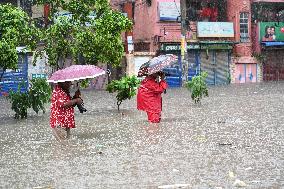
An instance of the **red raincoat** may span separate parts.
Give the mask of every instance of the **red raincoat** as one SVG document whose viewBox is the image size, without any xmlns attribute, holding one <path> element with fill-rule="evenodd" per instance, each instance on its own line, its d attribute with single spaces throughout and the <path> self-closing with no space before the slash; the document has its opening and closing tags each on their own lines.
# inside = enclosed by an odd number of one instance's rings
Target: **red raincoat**
<svg viewBox="0 0 284 189">
<path fill-rule="evenodd" d="M 162 80 L 160 83 L 156 82 L 155 78 L 148 76 L 142 81 L 140 86 L 138 90 L 137 101 L 137 109 L 140 110 L 152 113 L 160 113 L 162 110 L 162 99 L 161 95 L 168 86 L 166 82 L 167 81 Z"/>
<path fill-rule="evenodd" d="M 50 122 L 50 126 L 53 128 L 57 126 L 65 127 L 70 128 L 75 128 L 74 109 L 74 107 L 73 106 L 66 108 L 63 107 L 63 105 L 67 102 L 71 100 L 71 99 L 70 95 L 67 95 L 57 84 L 54 89 L 52 94 L 51 107 Z"/>
</svg>

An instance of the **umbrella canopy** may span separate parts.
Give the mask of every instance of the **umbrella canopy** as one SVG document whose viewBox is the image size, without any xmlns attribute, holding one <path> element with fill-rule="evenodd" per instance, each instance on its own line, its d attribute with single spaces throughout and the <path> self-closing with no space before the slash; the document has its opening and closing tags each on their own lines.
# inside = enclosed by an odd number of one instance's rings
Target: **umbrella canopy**
<svg viewBox="0 0 284 189">
<path fill-rule="evenodd" d="M 96 66 L 92 65 L 72 65 L 72 66 L 59 70 L 53 73 L 52 75 L 47 81 L 51 83 L 55 83 L 69 81 L 74 81 L 82 79 L 93 78 L 105 74 L 105 71 L 102 69 Z"/>
<path fill-rule="evenodd" d="M 139 70 L 138 73 L 138 77 L 150 75 L 157 72 L 161 71 L 165 68 L 170 66 L 175 63 L 178 57 L 176 55 L 170 54 L 165 54 L 167 55 L 162 55 L 155 57 L 147 62 L 143 64 L 142 65 Z"/>
</svg>

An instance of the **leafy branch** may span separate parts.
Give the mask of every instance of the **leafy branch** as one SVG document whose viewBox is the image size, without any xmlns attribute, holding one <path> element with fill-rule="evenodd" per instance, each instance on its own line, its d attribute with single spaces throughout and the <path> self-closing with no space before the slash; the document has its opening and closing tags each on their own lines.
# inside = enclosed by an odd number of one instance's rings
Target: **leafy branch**
<svg viewBox="0 0 284 189">
<path fill-rule="evenodd" d="M 0 83 L 6 69 L 16 69 L 18 61 L 18 53 L 15 47 L 22 46 L 26 46 L 26 48 L 32 50 L 36 48 L 40 37 L 40 32 L 35 26 L 30 17 L 22 10 L 10 4 L 0 4 L 0 71 L 1 69 L 0 78 Z"/>
<path fill-rule="evenodd" d="M 114 65 L 119 65 L 124 52 L 123 43 L 121 37 L 121 32 L 131 29 L 132 25 L 131 21 L 121 13 L 112 10 L 107 0 L 72 0 L 68 1 L 60 0 L 34 0 L 34 4 L 38 5 L 48 3 L 51 8 L 51 13 L 49 17 L 51 25 L 44 29 L 42 37 L 43 48 L 36 53 L 37 56 L 41 56 L 45 51 L 47 55 L 49 64 L 58 68 L 64 65 L 64 63 L 67 58 L 77 63 L 81 60 L 79 60 L 80 55 L 86 63 L 96 65 L 98 62 L 107 63 Z M 59 15 L 59 10 L 63 10 L 69 13 L 68 17 Z M 58 65 L 58 61 L 62 61 L 61 65 Z"/>
<path fill-rule="evenodd" d="M 196 103 L 200 103 L 201 100 L 203 96 L 208 97 L 208 89 L 205 81 L 207 76 L 208 76 L 207 72 L 201 72 L 201 74 L 192 78 L 192 80 L 186 83 L 186 85 L 187 89 L 191 91 L 191 96 L 192 100 Z"/>
<path fill-rule="evenodd" d="M 117 93 L 116 97 L 117 101 L 118 110 L 119 112 L 119 108 L 123 100 L 131 99 L 131 98 L 136 95 L 136 90 L 140 83 L 140 81 L 134 76 L 128 76 L 124 77 L 119 80 L 113 80 L 109 85 L 108 83 L 107 88 L 106 90 L 110 93 L 118 92 Z"/>
</svg>

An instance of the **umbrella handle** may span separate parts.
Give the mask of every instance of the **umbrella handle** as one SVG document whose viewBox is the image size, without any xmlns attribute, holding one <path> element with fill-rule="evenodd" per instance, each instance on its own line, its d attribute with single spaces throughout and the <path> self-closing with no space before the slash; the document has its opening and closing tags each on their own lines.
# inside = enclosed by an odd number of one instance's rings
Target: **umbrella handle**
<svg viewBox="0 0 284 189">
<path fill-rule="evenodd" d="M 79 98 L 81 96 L 81 92 L 80 92 L 79 88 L 78 88 L 75 93 L 74 97 Z"/>
</svg>

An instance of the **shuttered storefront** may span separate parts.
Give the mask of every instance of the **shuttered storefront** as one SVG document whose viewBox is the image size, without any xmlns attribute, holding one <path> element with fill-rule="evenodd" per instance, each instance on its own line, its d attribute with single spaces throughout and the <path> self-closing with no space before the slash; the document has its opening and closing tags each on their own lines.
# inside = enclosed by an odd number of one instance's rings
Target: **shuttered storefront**
<svg viewBox="0 0 284 189">
<path fill-rule="evenodd" d="M 228 84 L 229 70 L 229 56 L 228 51 L 216 51 L 216 63 L 217 65 L 216 84 Z"/>
<path fill-rule="evenodd" d="M 205 71 L 209 74 L 206 80 L 207 84 L 212 85 L 217 85 L 228 84 L 229 80 L 228 81 L 229 75 L 229 52 L 225 50 L 224 51 L 220 50 L 213 50 L 208 52 L 204 51 L 201 51 L 200 56 L 201 71 Z"/>
<path fill-rule="evenodd" d="M 264 63 L 263 64 L 263 80 L 266 81 L 273 81 L 284 80 L 284 49 L 270 49 L 263 51 L 263 52 L 266 57 L 266 59 Z"/>
<path fill-rule="evenodd" d="M 200 71 L 205 71 L 209 74 L 206 80 L 207 84 L 212 85 L 217 85 L 228 84 L 229 82 L 230 70 L 229 72 L 230 57 L 230 53 L 232 49 L 232 43 L 204 43 L 200 44 L 200 43 L 195 44 L 191 43 L 192 44 L 188 44 L 188 52 L 187 50 L 188 56 L 187 58 L 188 62 L 188 80 L 191 80 L 192 78 L 200 73 Z M 160 49 L 161 54 L 175 54 L 179 56 L 179 60 L 176 65 L 168 69 L 170 76 L 168 76 L 167 80 L 170 86 L 182 86 L 182 69 L 185 69 L 181 65 L 180 52 L 180 48 L 179 44 L 163 44 Z"/>
<path fill-rule="evenodd" d="M 214 56 L 213 51 L 210 51 L 207 53 L 203 51 L 200 54 L 201 67 L 201 71 L 204 71 L 208 73 L 208 77 L 206 79 L 206 83 L 212 85 L 216 84 L 216 65 L 214 61 Z"/>
<path fill-rule="evenodd" d="M 188 54 L 188 60 L 189 64 L 188 71 L 188 80 L 189 80 L 193 79 L 191 78 L 199 74 L 200 72 L 200 62 L 199 51 L 189 51 Z"/>
</svg>

